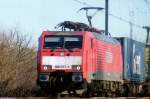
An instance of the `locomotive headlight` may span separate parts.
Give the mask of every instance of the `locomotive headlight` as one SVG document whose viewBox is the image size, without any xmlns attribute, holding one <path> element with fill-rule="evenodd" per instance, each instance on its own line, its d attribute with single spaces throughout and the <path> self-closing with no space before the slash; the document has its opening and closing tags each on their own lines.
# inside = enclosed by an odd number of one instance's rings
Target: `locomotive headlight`
<svg viewBox="0 0 150 99">
<path fill-rule="evenodd" d="M 78 70 L 80 70 L 80 66 L 78 64 L 77 69 Z"/>
<path fill-rule="evenodd" d="M 50 65 L 46 65 L 43 67 L 45 69 L 43 70 L 52 69 L 52 66 Z"/>
<path fill-rule="evenodd" d="M 75 70 L 80 70 L 80 65 L 72 65 L 72 69 Z"/>
<path fill-rule="evenodd" d="M 47 70 L 48 69 L 47 66 L 44 66 L 44 70 Z"/>
</svg>

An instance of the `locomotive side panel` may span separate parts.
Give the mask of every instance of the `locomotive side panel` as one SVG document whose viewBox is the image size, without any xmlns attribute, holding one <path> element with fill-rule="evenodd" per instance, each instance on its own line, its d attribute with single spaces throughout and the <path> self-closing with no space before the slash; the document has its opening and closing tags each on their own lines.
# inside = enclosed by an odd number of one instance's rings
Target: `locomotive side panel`
<svg viewBox="0 0 150 99">
<path fill-rule="evenodd" d="M 97 36 L 96 35 L 97 39 L 96 42 L 94 46 L 96 47 L 96 51 L 95 55 L 96 59 L 95 66 L 96 66 L 95 69 L 95 78 L 96 80 L 100 80 L 117 81 L 121 81 L 122 79 L 122 63 L 121 48 L 120 44 L 115 39 L 108 37 L 100 35 L 99 37 Z"/>
<path fill-rule="evenodd" d="M 95 68 L 94 69 L 95 65 L 95 45 L 94 47 L 95 40 L 94 36 L 89 32 L 85 32 L 84 35 L 85 33 L 84 37 L 83 48 L 83 61 L 82 59 L 83 63 L 83 78 L 88 81 L 92 81 L 90 80 L 93 79 L 93 76 Z"/>
</svg>

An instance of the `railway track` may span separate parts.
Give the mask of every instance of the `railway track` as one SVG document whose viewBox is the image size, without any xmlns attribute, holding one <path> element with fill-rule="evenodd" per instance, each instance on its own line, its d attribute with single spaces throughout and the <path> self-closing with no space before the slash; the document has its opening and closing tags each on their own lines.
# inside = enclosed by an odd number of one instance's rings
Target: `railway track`
<svg viewBox="0 0 150 99">
<path fill-rule="evenodd" d="M 37 87 L 36 91 L 37 90 L 39 91 L 35 92 L 37 94 L 33 96 L 38 97 L 52 97 L 49 99 L 54 99 L 52 98 L 57 99 L 71 99 L 69 98 L 73 99 L 77 99 L 75 98 L 79 99 L 83 99 L 88 97 L 83 96 L 84 90 L 83 89 L 77 90 L 76 89 L 76 94 L 73 93 L 73 91 L 69 94 L 67 90 L 65 90 L 61 92 L 54 92 L 52 89 L 52 91 L 47 93 L 41 90 L 40 87 Z M 128 97 L 145 97 L 143 98 L 137 98 L 140 99 L 150 99 L 150 98 L 146 98 L 149 97 L 150 97 L 150 92 L 149 94 L 150 89 L 149 91 L 150 86 L 147 86 L 146 85 L 147 91 L 142 91 L 142 93 L 138 96 L 134 95 L 136 96 L 129 95 Z M 95 93 L 91 95 L 90 98 L 91 99 L 91 98 L 94 99 L 103 99 L 100 97 L 121 97 L 119 96 L 111 96 L 113 95 L 109 96 L 107 96 L 103 95 L 105 96 L 100 95 L 101 93 L 100 94 L 96 93 Z M 149 85 L 149 83 L 147 84 Z M 95 98 L 96 97 L 98 98 Z"/>
<path fill-rule="evenodd" d="M 2 97 L 0 99 L 150 99 L 150 97 L 93 97 L 87 98 L 73 97 L 59 97 L 55 98 L 51 97 L 22 97 L 16 98 L 18 97 L 14 98 L 16 97 L 10 98 L 6 97 L 8 98 Z"/>
<path fill-rule="evenodd" d="M 39 99 L 150 99 L 150 97 L 146 96 L 146 97 L 141 96 L 143 97 L 139 96 L 136 96 L 132 97 L 134 96 L 123 97 L 119 97 L 119 98 L 116 96 L 106 96 L 108 97 L 104 96 L 101 96 L 97 94 L 93 94 L 92 96 L 88 97 L 84 97 L 82 94 L 84 90 L 77 90 L 76 93 L 78 94 L 74 95 L 73 92 L 70 94 L 69 95 L 67 91 L 64 91 L 60 93 L 54 93 L 56 94 L 52 93 L 54 94 L 50 93 L 46 93 L 48 94 L 43 93 L 39 93 L 42 94 L 39 96 L 44 96 Z"/>
</svg>

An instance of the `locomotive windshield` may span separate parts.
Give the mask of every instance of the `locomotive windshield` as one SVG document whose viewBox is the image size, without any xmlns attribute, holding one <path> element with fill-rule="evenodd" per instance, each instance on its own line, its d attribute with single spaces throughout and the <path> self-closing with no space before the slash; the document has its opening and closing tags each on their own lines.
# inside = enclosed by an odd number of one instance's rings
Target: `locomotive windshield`
<svg viewBox="0 0 150 99">
<path fill-rule="evenodd" d="M 61 42 L 61 38 L 59 37 L 45 37 L 44 48 L 61 48 L 62 46 Z"/>
<path fill-rule="evenodd" d="M 64 44 L 65 48 L 81 48 L 82 46 L 82 41 L 80 37 L 64 37 Z"/>
<path fill-rule="evenodd" d="M 77 48 L 82 48 L 82 37 L 80 36 L 45 36 L 44 43 L 44 48 L 64 48 L 68 49 Z"/>
</svg>

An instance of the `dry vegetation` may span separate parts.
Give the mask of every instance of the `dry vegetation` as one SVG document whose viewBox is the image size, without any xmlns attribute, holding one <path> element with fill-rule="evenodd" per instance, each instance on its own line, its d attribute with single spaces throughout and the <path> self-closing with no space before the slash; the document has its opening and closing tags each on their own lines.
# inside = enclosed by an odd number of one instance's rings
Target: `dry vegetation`
<svg viewBox="0 0 150 99">
<path fill-rule="evenodd" d="M 35 48 L 34 48 L 30 46 L 31 40 L 32 39 L 25 35 L 22 35 L 19 31 L 15 30 L 12 30 L 8 32 L 1 32 L 0 35 L 0 97 L 3 96 L 14 96 L 12 97 L 21 96 L 32 96 L 32 94 L 34 91 L 36 84 L 36 53 Z"/>
</svg>

